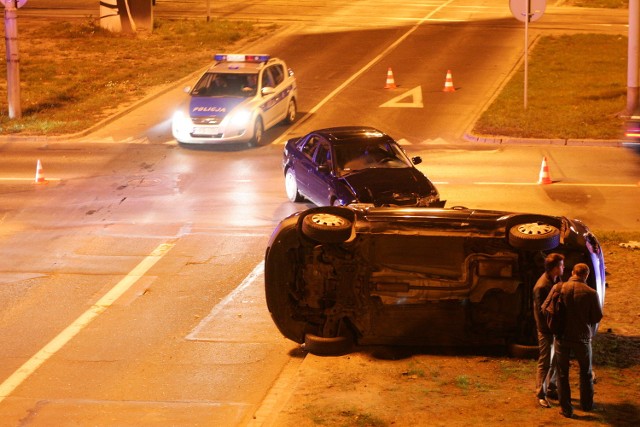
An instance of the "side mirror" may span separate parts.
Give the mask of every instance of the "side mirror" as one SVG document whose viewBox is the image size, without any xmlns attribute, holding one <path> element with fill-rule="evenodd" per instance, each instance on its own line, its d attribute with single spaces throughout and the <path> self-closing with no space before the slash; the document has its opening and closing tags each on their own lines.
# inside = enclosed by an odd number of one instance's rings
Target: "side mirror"
<svg viewBox="0 0 640 427">
<path fill-rule="evenodd" d="M 325 173 L 325 174 L 329 172 L 330 170 L 329 166 L 325 164 L 326 165 L 318 165 L 316 169 L 319 172 Z"/>
<path fill-rule="evenodd" d="M 263 87 L 261 91 L 262 96 L 270 95 L 275 93 L 275 88 L 271 87 Z"/>
<path fill-rule="evenodd" d="M 418 164 L 422 163 L 422 158 L 419 156 L 414 156 L 416 157 L 412 157 L 411 159 L 414 165 L 418 165 Z"/>
</svg>

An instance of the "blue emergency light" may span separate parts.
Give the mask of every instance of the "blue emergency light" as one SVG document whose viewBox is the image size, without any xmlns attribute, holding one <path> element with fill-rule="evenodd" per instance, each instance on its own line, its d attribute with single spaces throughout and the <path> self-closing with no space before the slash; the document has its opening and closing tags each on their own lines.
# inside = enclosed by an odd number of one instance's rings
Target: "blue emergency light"
<svg viewBox="0 0 640 427">
<path fill-rule="evenodd" d="M 270 55 L 262 54 L 217 54 L 213 56 L 215 61 L 238 62 L 256 62 L 254 63 L 266 62 L 270 59 Z"/>
</svg>

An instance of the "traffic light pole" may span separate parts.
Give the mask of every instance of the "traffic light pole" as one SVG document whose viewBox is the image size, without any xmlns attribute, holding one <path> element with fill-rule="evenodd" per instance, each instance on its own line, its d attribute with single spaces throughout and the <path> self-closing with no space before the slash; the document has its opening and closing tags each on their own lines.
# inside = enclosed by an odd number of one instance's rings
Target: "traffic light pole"
<svg viewBox="0 0 640 427">
<path fill-rule="evenodd" d="M 631 116 L 638 107 L 639 87 L 639 75 L 638 64 L 640 36 L 639 22 L 640 16 L 640 0 L 629 0 L 628 10 L 629 18 L 628 41 L 628 55 L 627 78 L 627 104 L 626 113 Z"/>
</svg>

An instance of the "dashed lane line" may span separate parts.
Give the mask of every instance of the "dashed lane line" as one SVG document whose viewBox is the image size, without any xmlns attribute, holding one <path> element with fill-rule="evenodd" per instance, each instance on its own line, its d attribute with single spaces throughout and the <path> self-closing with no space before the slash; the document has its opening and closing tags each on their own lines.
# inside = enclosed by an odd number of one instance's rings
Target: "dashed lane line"
<svg viewBox="0 0 640 427">
<path fill-rule="evenodd" d="M 0 403 L 6 398 L 44 363 L 61 349 L 96 318 L 114 303 L 155 265 L 175 245 L 171 243 L 162 243 L 136 266 L 133 270 L 110 290 L 92 306 L 26 362 L 0 385 Z"/>
</svg>

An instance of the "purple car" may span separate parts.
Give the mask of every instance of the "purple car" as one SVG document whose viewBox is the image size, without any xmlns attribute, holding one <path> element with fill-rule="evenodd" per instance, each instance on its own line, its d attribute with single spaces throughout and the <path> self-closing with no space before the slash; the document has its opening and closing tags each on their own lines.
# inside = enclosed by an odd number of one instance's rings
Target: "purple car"
<svg viewBox="0 0 640 427">
<path fill-rule="evenodd" d="M 399 144 L 386 134 L 372 127 L 360 126 L 328 128 L 314 131 L 305 136 L 288 140 L 284 149 L 283 167 L 287 196 L 293 202 L 299 202 L 305 199 L 319 206 L 344 206 L 354 203 L 368 203 L 378 206 L 443 206 L 445 202 L 440 200 L 438 191 L 431 181 L 414 166 L 422 161 L 420 157 L 409 158 Z"/>
</svg>

